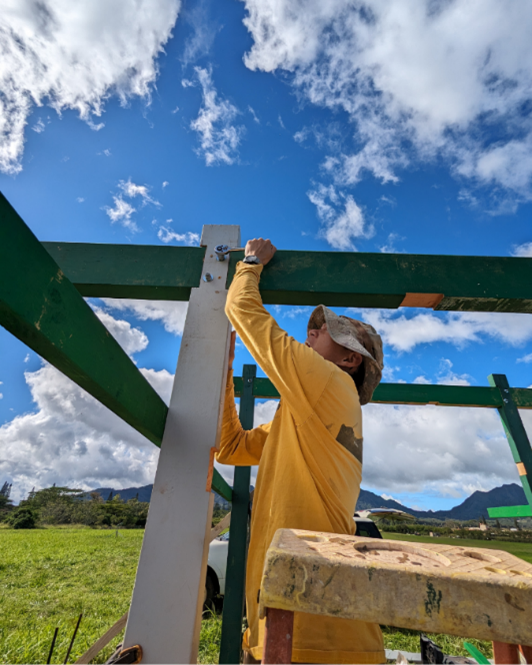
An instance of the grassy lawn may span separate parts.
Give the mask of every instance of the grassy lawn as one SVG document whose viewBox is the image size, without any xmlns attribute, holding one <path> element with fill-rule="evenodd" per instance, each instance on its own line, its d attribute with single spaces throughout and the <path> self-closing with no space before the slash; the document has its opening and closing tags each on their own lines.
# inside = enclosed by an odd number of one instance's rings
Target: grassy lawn
<svg viewBox="0 0 532 665">
<path fill-rule="evenodd" d="M 0 663 L 41 663 L 46 661 L 55 627 L 60 627 L 53 662 L 63 662 L 79 614 L 84 614 L 69 662 L 73 662 L 109 628 L 128 609 L 143 535 L 143 530 L 123 530 L 116 537 L 114 530 L 64 529 L 9 530 L 0 528 Z M 435 542 L 504 549 L 532 563 L 532 544 L 436 539 L 386 534 L 387 537 L 418 542 Z M 202 623 L 199 663 L 217 663 L 222 617 L 215 615 Z M 386 648 L 419 651 L 419 635 L 411 631 L 384 628 Z M 448 653 L 465 654 L 461 639 L 445 636 L 434 636 L 435 641 Z M 117 638 L 94 662 L 103 663 L 121 638 Z M 490 644 L 476 642 L 477 646 L 487 655 L 491 655 Z"/>
<path fill-rule="evenodd" d="M 114 530 L 68 529 L 50 529 L 22 530 L 0 529 L 0 663 L 45 663 L 55 628 L 60 627 L 52 662 L 63 663 L 79 613 L 83 616 L 69 662 L 73 662 L 128 610 L 144 530 L 123 530 L 116 536 Z M 216 663 L 221 629 L 221 619 L 215 617 L 203 622 L 200 652 L 200 662 Z M 121 635 L 92 662 L 104 663 L 121 639 Z"/>
</svg>

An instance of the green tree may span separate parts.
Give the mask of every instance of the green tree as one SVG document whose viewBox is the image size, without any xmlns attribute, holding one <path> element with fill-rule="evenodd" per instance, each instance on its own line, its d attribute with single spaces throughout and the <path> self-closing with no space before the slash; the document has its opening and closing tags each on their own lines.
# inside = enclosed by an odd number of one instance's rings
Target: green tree
<svg viewBox="0 0 532 665">
<path fill-rule="evenodd" d="M 19 506 L 7 517 L 6 521 L 13 529 L 28 529 L 35 528 L 37 519 L 36 512 L 27 506 Z"/>
</svg>

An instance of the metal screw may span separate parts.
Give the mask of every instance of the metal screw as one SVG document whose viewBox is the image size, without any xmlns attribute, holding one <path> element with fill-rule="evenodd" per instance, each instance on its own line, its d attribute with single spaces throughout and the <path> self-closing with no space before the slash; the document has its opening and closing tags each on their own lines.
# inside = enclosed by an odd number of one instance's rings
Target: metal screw
<svg viewBox="0 0 532 665">
<path fill-rule="evenodd" d="M 214 278 L 212 274 L 208 272 L 203 276 L 203 278 L 205 282 L 209 282 L 213 281 Z"/>
<path fill-rule="evenodd" d="M 509 389 L 504 389 L 504 392 L 507 393 L 509 392 Z"/>
<path fill-rule="evenodd" d="M 509 400 L 505 398 L 504 397 L 503 402 L 507 404 Z"/>
</svg>

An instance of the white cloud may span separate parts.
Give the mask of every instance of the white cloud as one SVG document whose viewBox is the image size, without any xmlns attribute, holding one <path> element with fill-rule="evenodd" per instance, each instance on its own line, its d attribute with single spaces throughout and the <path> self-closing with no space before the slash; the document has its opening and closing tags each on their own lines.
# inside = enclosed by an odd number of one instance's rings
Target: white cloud
<svg viewBox="0 0 532 665">
<path fill-rule="evenodd" d="M 530 353 L 518 359 L 517 362 L 530 363 L 532 363 L 532 353 Z"/>
<path fill-rule="evenodd" d="M 132 215 L 136 210 L 129 202 L 125 201 L 121 195 L 113 196 L 114 207 L 106 206 L 104 208 L 112 223 L 118 222 L 123 226 L 133 232 L 138 232 L 139 229 L 136 223 L 131 219 Z"/>
<path fill-rule="evenodd" d="M 124 196 L 130 199 L 140 197 L 142 207 L 151 204 L 160 207 L 160 202 L 151 198 L 149 194 L 150 188 L 146 185 L 138 185 L 132 182 L 130 178 L 126 181 L 120 180 L 118 184 L 118 188 L 123 193 L 113 196 L 114 207 L 106 206 L 104 208 L 112 223 L 118 222 L 123 226 L 133 232 L 138 232 L 139 228 L 131 216 L 138 210 L 133 205 L 124 199 Z"/>
<path fill-rule="evenodd" d="M 176 335 L 182 335 L 188 306 L 188 302 L 156 301 L 143 300 L 121 299 L 103 298 L 102 301 L 109 309 L 116 311 L 129 312 L 141 320 L 161 321 L 166 331 Z"/>
<path fill-rule="evenodd" d="M 332 185 L 326 186 L 320 183 L 316 188 L 308 192 L 309 199 L 317 208 L 317 214 L 322 223 L 320 234 L 334 248 L 346 251 L 356 251 L 353 239 L 362 238 L 370 238 L 374 233 L 374 228 L 366 223 L 363 212 L 351 195 L 345 195 Z"/>
<path fill-rule="evenodd" d="M 482 342 L 485 337 L 490 337 L 516 347 L 532 339 L 532 321 L 530 316 L 526 314 L 469 312 L 447 313 L 440 315 L 433 313 L 420 313 L 408 318 L 404 313 L 385 310 L 367 310 L 362 315 L 364 320 L 373 325 L 389 346 L 400 352 L 408 352 L 420 344 L 443 342 L 461 347 L 471 342 Z"/>
<path fill-rule="evenodd" d="M 532 198 L 532 117 L 522 109 L 529 102 L 532 89 L 532 70 L 526 66 L 532 55 L 530 32 L 532 9 L 531 3 L 508 3 L 503 0 L 457 0 L 451 1 L 411 0 L 348 2 L 344 0 L 309 0 L 302 11 L 298 0 L 244 0 L 248 14 L 244 20 L 254 42 L 244 59 L 247 68 L 269 72 L 284 69 L 301 97 L 319 106 L 346 113 L 353 126 L 354 147 L 325 160 L 337 182 L 355 184 L 367 170 L 384 182 L 397 181 L 399 170 L 414 159 L 429 160 L 443 157 L 455 173 L 468 178 L 471 185 L 488 185 L 520 199 Z"/>
<path fill-rule="evenodd" d="M 124 320 L 116 319 L 108 313 L 97 307 L 93 307 L 93 309 L 100 320 L 111 334 L 117 341 L 128 355 L 132 355 L 145 349 L 148 345 L 149 341 L 145 333 L 138 328 L 132 327 L 130 323 Z"/>
<path fill-rule="evenodd" d="M 82 197 L 77 197 L 76 200 L 78 203 L 82 203 L 86 200 Z"/>
<path fill-rule="evenodd" d="M 254 109 L 249 105 L 248 106 L 248 110 L 250 114 L 251 114 L 253 119 L 256 124 L 261 124 L 259 119 Z"/>
<path fill-rule="evenodd" d="M 153 482 L 159 449 L 74 383 L 50 365 L 46 364 L 37 371 L 24 374 L 36 406 L 36 412 L 19 416 L 0 427 L 0 445 L 2 452 L 0 463 L 0 476 L 13 482 L 13 498 L 17 501 L 25 497 L 30 489 L 50 486 L 54 483 L 88 490 L 101 486 L 125 487 Z M 168 402 L 173 378 L 167 371 L 140 370 L 167 403 Z"/>
<path fill-rule="evenodd" d="M 202 0 L 191 8 L 187 8 L 183 16 L 186 22 L 190 24 L 192 30 L 190 35 L 185 42 L 182 60 L 184 66 L 194 62 L 208 54 L 212 47 L 217 33 L 221 28 L 217 26 L 214 22 L 209 20 L 208 11 L 208 6 L 205 0 Z"/>
<path fill-rule="evenodd" d="M 191 246 L 199 246 L 200 238 L 199 234 L 193 232 L 177 233 L 164 226 L 161 226 L 158 231 L 158 237 L 162 242 L 167 243 L 174 241 Z M 173 220 L 167 220 L 167 222 L 171 222 Z"/>
<path fill-rule="evenodd" d="M 61 0 L 20 1 L 9 0 L 3 3 L 0 30 L 0 88 L 2 92 L 0 103 L 0 171 L 13 174 L 20 171 L 24 144 L 24 129 L 33 108 L 46 103 L 58 112 L 68 109 L 74 110 L 95 129 L 102 127 L 103 123 L 95 124 L 91 118 L 102 116 L 106 99 L 116 94 L 122 103 L 134 95 L 149 100 L 150 88 L 158 73 L 156 59 L 170 36 L 180 8 L 180 0 L 79 0 L 74 4 Z"/>
<path fill-rule="evenodd" d="M 517 257 L 532 257 L 532 242 L 528 242 L 515 247 L 512 252 L 512 256 Z"/>
<path fill-rule="evenodd" d="M 27 353 L 24 359 L 24 363 L 27 363 L 30 359 L 30 355 L 31 354 Z"/>
<path fill-rule="evenodd" d="M 403 505 L 402 502 L 391 495 L 389 495 L 384 493 L 380 495 L 381 497 L 382 498 L 388 501 L 395 501 L 395 502 L 400 504 Z"/>
<path fill-rule="evenodd" d="M 162 188 L 164 189 L 165 188 L 169 185 L 169 182 L 168 181 L 164 181 L 162 184 Z"/>
<path fill-rule="evenodd" d="M 130 178 L 127 181 L 121 180 L 118 185 L 119 189 L 121 189 L 125 196 L 129 198 L 135 198 L 140 195 L 143 205 L 150 203 L 157 206 L 161 205 L 160 203 L 149 196 L 149 189 L 147 185 L 138 185 L 132 182 Z"/>
<path fill-rule="evenodd" d="M 45 131 L 45 127 L 44 123 L 41 118 L 39 118 L 37 122 L 32 126 L 32 130 L 37 133 L 41 133 Z"/>
<path fill-rule="evenodd" d="M 393 492 L 424 492 L 438 495 L 460 498 L 476 490 L 487 490 L 505 483 L 520 482 L 497 411 L 491 409 L 424 406 L 398 406 L 370 404 L 364 407 L 364 453 L 363 486 Z"/>
<path fill-rule="evenodd" d="M 224 163 L 229 165 L 234 164 L 238 157 L 238 149 L 244 130 L 244 126 L 236 126 L 232 124 L 239 113 L 238 109 L 227 100 L 220 98 L 213 84 L 211 70 L 198 67 L 194 67 L 195 73 L 201 87 L 203 95 L 202 105 L 197 118 L 191 122 L 190 127 L 200 135 L 200 147 L 196 152 L 204 158 L 207 166 L 212 166 Z M 191 81 L 183 80 L 182 83 L 185 88 L 195 84 Z"/>
</svg>

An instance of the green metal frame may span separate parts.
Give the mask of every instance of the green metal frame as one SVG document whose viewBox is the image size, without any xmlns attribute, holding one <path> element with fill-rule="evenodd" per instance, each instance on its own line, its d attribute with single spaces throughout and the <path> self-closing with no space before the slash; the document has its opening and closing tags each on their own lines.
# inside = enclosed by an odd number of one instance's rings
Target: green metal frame
<svg viewBox="0 0 532 665">
<path fill-rule="evenodd" d="M 235 467 L 233 487 L 233 497 L 226 574 L 226 589 L 223 610 L 219 663 L 239 663 L 240 659 L 242 635 L 242 623 L 245 595 L 245 575 L 247 551 L 248 523 L 250 495 L 250 467 Z M 255 398 L 253 394 L 253 385 L 256 373 L 256 365 L 244 365 L 243 370 L 239 417 L 242 427 L 246 430 L 253 429 Z"/>
<path fill-rule="evenodd" d="M 198 248 L 70 243 L 41 243 L 0 193 L 0 324 L 154 443 L 160 446 L 168 408 L 84 300 L 86 296 L 186 301 L 201 279 L 205 248 Z M 532 258 L 513 258 L 279 251 L 261 278 L 260 289 L 264 304 L 315 305 L 396 308 L 402 306 L 427 306 L 439 310 L 513 312 L 532 312 Z M 532 451 L 517 409 L 532 408 L 532 389 L 509 388 L 505 375 L 490 376 L 491 387 L 391 384 L 380 384 L 374 394 L 373 403 L 418 404 L 498 408 L 530 506 L 490 509 L 490 516 L 505 516 L 496 511 L 513 511 L 515 517 L 532 515 Z M 211 488 L 233 503 L 220 662 L 238 662 L 240 652 L 249 498 L 250 468 L 237 468 L 232 489 L 215 469 Z M 243 378 L 235 378 L 235 394 L 241 397 L 241 422 L 245 429 L 252 428 L 254 399 L 280 397 L 269 379 L 255 378 L 255 366 L 245 365 Z M 235 251 L 231 258 L 227 287 L 233 278 L 235 267 L 242 254 Z"/>
</svg>

